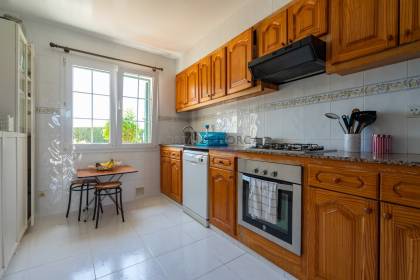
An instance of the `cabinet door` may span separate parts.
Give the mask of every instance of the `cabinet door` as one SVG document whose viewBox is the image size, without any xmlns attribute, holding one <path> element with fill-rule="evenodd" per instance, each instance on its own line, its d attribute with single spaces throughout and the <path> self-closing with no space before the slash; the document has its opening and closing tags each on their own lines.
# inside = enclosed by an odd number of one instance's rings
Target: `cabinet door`
<svg viewBox="0 0 420 280">
<path fill-rule="evenodd" d="M 262 21 L 258 27 L 258 51 L 260 56 L 270 53 L 286 45 L 287 41 L 287 11 L 283 10 L 266 19 Z"/>
<path fill-rule="evenodd" d="M 28 191 L 27 176 L 27 140 L 26 136 L 17 138 L 17 204 L 17 240 L 18 243 L 26 230 L 27 226 L 27 195 Z"/>
<path fill-rule="evenodd" d="M 252 60 L 253 56 L 253 44 L 252 46 L 253 32 L 251 28 L 247 30 L 229 42 L 227 46 L 227 70 L 228 74 L 227 77 L 228 83 L 227 89 L 229 94 L 235 93 L 242 90 L 252 87 L 252 79 L 251 74 L 248 68 L 248 63 Z"/>
<path fill-rule="evenodd" d="M 179 203 L 182 203 L 182 176 L 181 161 L 179 160 L 171 159 L 170 162 L 170 181 L 171 179 L 170 188 L 170 195 L 173 199 Z"/>
<path fill-rule="evenodd" d="M 222 97 L 226 95 L 226 74 L 227 76 L 226 69 L 226 47 L 222 47 L 211 54 L 211 67 L 212 71 L 211 72 L 212 94 L 212 99 Z"/>
<path fill-rule="evenodd" d="M 199 97 L 198 76 L 198 64 L 194 64 L 193 66 L 189 67 L 186 71 L 186 78 L 187 98 L 187 106 L 189 106 L 194 105 L 199 103 Z"/>
<path fill-rule="evenodd" d="M 420 0 L 400 0 L 400 44 L 410 43 L 416 41 L 420 39 Z"/>
<path fill-rule="evenodd" d="M 171 167 L 170 158 L 168 157 L 161 157 L 160 159 L 161 173 L 161 192 L 166 195 L 170 196 L 170 192 L 171 186 L 170 188 L 171 180 Z"/>
<path fill-rule="evenodd" d="M 331 2 L 331 47 L 330 51 L 332 64 L 358 58 L 370 54 L 379 52 L 388 48 L 397 46 L 398 18 L 398 0 L 336 0 Z"/>
<path fill-rule="evenodd" d="M 16 206 L 17 198 L 17 137 L 5 137 L 3 138 L 2 169 L 2 188 L 2 226 L 4 230 L 3 233 L 3 249 L 4 263 L 7 264 L 13 255 L 17 244 L 17 204 Z"/>
<path fill-rule="evenodd" d="M 203 102 L 211 100 L 212 89 L 211 82 L 211 57 L 207 56 L 199 62 L 198 67 L 199 89 L 199 94 L 200 96 L 198 101 Z"/>
<path fill-rule="evenodd" d="M 300 39 L 305 37 L 309 35 L 320 36 L 326 34 L 328 29 L 327 24 L 328 23 L 327 16 L 327 0 L 299 0 L 288 9 L 288 39 L 289 43 Z"/>
<path fill-rule="evenodd" d="M 185 107 L 187 103 L 187 95 L 186 80 L 186 76 L 185 72 L 180 72 L 176 77 L 176 109 L 179 110 Z"/>
<path fill-rule="evenodd" d="M 234 176 L 234 172 L 232 171 L 224 170 L 216 168 L 210 168 L 209 197 L 210 195 L 210 223 L 227 233 L 233 236 L 236 234 L 236 188 Z"/>
<path fill-rule="evenodd" d="M 409 280 L 420 279 L 420 209 L 412 208 L 385 203 L 381 203 L 381 261 L 380 276 L 382 280 L 387 280 L 402 279 Z"/>
<path fill-rule="evenodd" d="M 366 279 L 376 279 L 377 275 L 378 223 L 378 206 L 376 201 L 319 189 L 311 188 L 310 190 L 309 229 L 308 228 L 309 238 L 308 242 L 309 250 L 309 279 L 339 279 L 343 280 Z"/>
</svg>

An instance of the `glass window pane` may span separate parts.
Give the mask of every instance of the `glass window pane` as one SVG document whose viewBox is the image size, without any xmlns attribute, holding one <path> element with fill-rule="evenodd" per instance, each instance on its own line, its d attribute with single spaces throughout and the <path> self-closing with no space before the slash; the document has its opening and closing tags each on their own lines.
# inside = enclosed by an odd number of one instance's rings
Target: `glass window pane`
<svg viewBox="0 0 420 280">
<path fill-rule="evenodd" d="M 73 119 L 73 143 L 76 144 L 88 144 L 92 143 L 92 132 L 91 125 L 92 127 L 92 122 L 91 120 L 79 119 Z"/>
<path fill-rule="evenodd" d="M 123 119 L 122 130 L 122 142 L 125 144 L 133 144 L 138 143 L 138 136 L 137 132 L 138 132 L 137 124 L 135 120 L 131 118 L 125 118 Z"/>
<path fill-rule="evenodd" d="M 109 95 L 110 93 L 110 73 L 106 72 L 97 71 L 93 71 L 93 93 L 100 94 Z"/>
<path fill-rule="evenodd" d="M 110 139 L 110 122 L 106 120 L 93 120 L 93 126 L 92 130 L 93 138 L 93 143 L 98 144 L 100 144 L 109 143 Z"/>
<path fill-rule="evenodd" d="M 73 93 L 73 118 L 91 118 L 92 116 L 91 97 L 93 97 L 89 94 L 81 93 Z"/>
<path fill-rule="evenodd" d="M 147 95 L 147 91 L 149 86 L 149 82 L 144 80 L 139 80 L 139 98 L 150 98 Z"/>
<path fill-rule="evenodd" d="M 123 98 L 123 118 L 129 118 L 134 120 L 135 122 L 137 119 L 137 99 L 131 98 Z"/>
<path fill-rule="evenodd" d="M 124 76 L 123 79 L 123 96 L 132 97 L 138 97 L 138 80 L 135 78 Z"/>
<path fill-rule="evenodd" d="M 145 136 L 146 133 L 145 128 L 145 123 L 143 122 L 138 122 L 137 125 L 137 129 L 138 127 L 137 133 L 138 143 L 143 143 L 147 142 L 147 140 Z"/>
<path fill-rule="evenodd" d="M 147 102 L 143 99 L 138 99 L 138 114 L 137 121 L 143 121 L 147 119 L 146 114 L 147 110 L 146 112 L 147 107 L 146 109 Z"/>
<path fill-rule="evenodd" d="M 97 95 L 93 95 L 93 119 L 101 119 L 106 120 L 110 119 L 110 98 L 109 96 Z"/>
<path fill-rule="evenodd" d="M 86 92 L 91 93 L 92 91 L 92 84 L 91 86 L 92 80 L 91 81 L 92 75 L 92 71 L 88 69 L 73 67 L 73 91 Z"/>
</svg>

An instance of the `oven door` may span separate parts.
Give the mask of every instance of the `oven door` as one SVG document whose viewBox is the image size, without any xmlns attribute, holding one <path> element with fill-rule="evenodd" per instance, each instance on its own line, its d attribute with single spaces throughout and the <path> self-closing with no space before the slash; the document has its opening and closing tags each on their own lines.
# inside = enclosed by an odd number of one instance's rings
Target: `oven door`
<svg viewBox="0 0 420 280">
<path fill-rule="evenodd" d="M 238 184 L 238 223 L 243 226 L 259 234 L 269 240 L 300 256 L 301 238 L 301 185 L 284 182 L 248 174 L 239 173 Z M 269 182 L 275 182 L 277 186 L 277 190 L 274 197 L 277 199 L 277 204 L 275 216 L 276 218 L 269 221 L 261 217 L 256 217 L 250 204 L 252 200 L 250 196 L 250 184 L 251 178 Z"/>
</svg>

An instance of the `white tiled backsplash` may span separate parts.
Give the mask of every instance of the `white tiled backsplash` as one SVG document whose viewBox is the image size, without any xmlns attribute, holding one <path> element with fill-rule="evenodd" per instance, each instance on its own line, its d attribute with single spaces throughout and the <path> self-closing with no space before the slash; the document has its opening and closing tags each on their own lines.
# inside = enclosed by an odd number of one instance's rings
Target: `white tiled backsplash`
<svg viewBox="0 0 420 280">
<path fill-rule="evenodd" d="M 371 151 L 371 137 L 373 133 L 389 134 L 393 135 L 393 153 L 420 153 L 420 118 L 411 118 L 408 113 L 410 105 L 420 105 L 420 59 L 416 59 L 366 71 L 344 76 L 324 74 L 280 86 L 279 91 L 270 94 L 231 103 L 220 105 L 192 113 L 191 118 L 192 126 L 199 131 L 203 130 L 205 124 L 210 124 L 216 131 L 225 131 L 232 135 L 258 137 L 269 136 L 278 141 L 316 143 L 331 149 L 343 149 L 343 134 L 337 123 L 324 117 L 324 113 L 331 112 L 339 114 L 350 114 L 352 109 L 356 107 L 362 110 L 376 110 L 378 114 L 378 120 L 363 132 L 363 151 Z"/>
</svg>

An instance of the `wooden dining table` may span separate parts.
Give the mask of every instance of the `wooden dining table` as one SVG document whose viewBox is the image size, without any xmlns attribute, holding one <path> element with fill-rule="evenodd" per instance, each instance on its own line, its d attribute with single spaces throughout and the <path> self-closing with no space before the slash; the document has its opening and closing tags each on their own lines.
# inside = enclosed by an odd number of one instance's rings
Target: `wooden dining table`
<svg viewBox="0 0 420 280">
<path fill-rule="evenodd" d="M 103 182 L 120 181 L 123 176 L 127 174 L 137 173 L 139 170 L 132 166 L 128 165 L 122 165 L 120 166 L 116 166 L 110 170 L 99 171 L 95 167 L 91 167 L 79 169 L 76 170 L 76 176 L 80 179 L 95 178 L 99 182 Z M 95 200 L 93 199 L 88 202 L 88 204 L 83 210 L 87 215 L 89 205 Z M 115 205 L 116 204 L 115 200 L 110 194 L 109 197 Z M 86 216 L 84 220 L 86 222 L 87 218 Z M 105 192 L 108 193 L 107 189 Z"/>
</svg>

